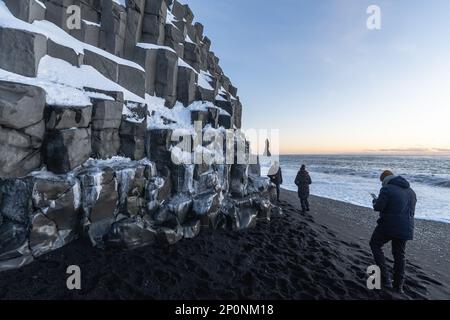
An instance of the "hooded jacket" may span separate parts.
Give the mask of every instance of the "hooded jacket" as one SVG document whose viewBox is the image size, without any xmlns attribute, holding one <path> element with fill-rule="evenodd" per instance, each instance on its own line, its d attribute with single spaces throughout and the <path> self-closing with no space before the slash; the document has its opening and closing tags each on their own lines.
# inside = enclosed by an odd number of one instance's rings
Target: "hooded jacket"
<svg viewBox="0 0 450 320">
<path fill-rule="evenodd" d="M 298 194 L 301 199 L 305 199 L 309 197 L 310 193 L 310 189 L 309 187 L 312 183 L 312 181 L 308 171 L 304 170 L 300 170 L 297 174 L 295 181 L 296 186 L 297 184 L 298 190 Z"/>
<path fill-rule="evenodd" d="M 276 167 L 272 169 L 269 171 L 269 172 L 268 176 L 271 182 L 275 184 L 275 185 L 279 185 L 283 184 L 283 179 L 282 174 L 281 167 L 276 168 Z M 275 171 L 274 175 L 271 171 Z M 276 171 L 274 170 L 278 170 Z"/>
<path fill-rule="evenodd" d="M 377 231 L 391 237 L 404 240 L 413 240 L 414 236 L 414 220 L 417 198 L 415 193 L 410 186 L 409 182 L 401 176 L 390 176 L 385 178 L 378 199 L 374 200 L 374 210 L 381 213 L 378 222 Z"/>
</svg>

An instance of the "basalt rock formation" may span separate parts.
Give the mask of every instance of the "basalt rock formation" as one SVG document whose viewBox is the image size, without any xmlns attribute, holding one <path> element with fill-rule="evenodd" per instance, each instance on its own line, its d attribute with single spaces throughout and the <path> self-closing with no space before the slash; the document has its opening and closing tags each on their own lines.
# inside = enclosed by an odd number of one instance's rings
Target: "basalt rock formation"
<svg viewBox="0 0 450 320">
<path fill-rule="evenodd" d="M 93 245 L 102 248 L 109 246 L 128 249 L 144 246 L 156 241 L 164 241 L 173 244 L 182 239 L 194 238 L 204 228 L 224 228 L 240 230 L 254 226 L 258 219 L 270 220 L 274 187 L 258 174 L 257 164 L 250 163 L 249 146 L 240 132 L 232 131 L 241 128 L 242 108 L 237 91 L 223 71 L 201 24 L 196 22 L 189 6 L 170 0 L 0 0 L 0 271 L 19 267 L 48 252 L 57 249 L 82 236 L 89 237 Z M 227 152 L 239 150 L 244 145 L 245 155 L 240 162 L 233 153 L 230 162 L 225 160 Z M 179 147 L 182 140 L 193 143 L 195 152 L 190 153 Z M 201 154 L 213 161 L 194 161 Z M 194 134 L 194 123 L 201 123 L 200 131 Z M 225 145 L 215 138 L 228 136 Z M 199 134 L 210 137 L 198 140 Z"/>
</svg>

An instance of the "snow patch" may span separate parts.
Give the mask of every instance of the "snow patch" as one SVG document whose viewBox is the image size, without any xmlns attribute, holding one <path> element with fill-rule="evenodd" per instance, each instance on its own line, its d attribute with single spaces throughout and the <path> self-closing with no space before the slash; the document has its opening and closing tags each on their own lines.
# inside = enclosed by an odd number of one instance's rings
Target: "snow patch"
<svg viewBox="0 0 450 320">
<path fill-rule="evenodd" d="M 138 107 L 138 105 L 137 103 L 129 102 L 125 104 L 124 103 L 122 115 L 124 116 L 126 121 L 134 123 L 142 123 L 144 122 L 146 118 L 144 117 L 141 118 L 137 113 L 133 111 L 133 109 Z"/>
<path fill-rule="evenodd" d="M 114 3 L 115 1 L 115 3 L 124 7 L 126 7 L 126 0 L 113 0 Z"/>
<path fill-rule="evenodd" d="M 166 24 L 168 24 L 172 25 L 176 27 L 174 24 L 174 23 L 177 19 L 176 18 L 171 11 L 172 10 L 169 10 L 167 11 Z"/>
<path fill-rule="evenodd" d="M 34 1 L 42 7 L 42 8 L 47 9 L 44 3 L 43 4 L 40 0 L 36 0 Z"/>
<path fill-rule="evenodd" d="M 80 208 L 81 200 L 81 189 L 79 181 L 76 179 L 72 189 L 74 200 L 74 207 L 75 209 L 79 209 Z"/>
<path fill-rule="evenodd" d="M 101 24 L 99 23 L 94 22 L 83 19 L 83 20 L 87 25 L 91 25 L 99 27 L 101 27 Z"/>
<path fill-rule="evenodd" d="M 214 89 L 209 82 L 210 80 L 211 82 L 211 76 L 207 73 L 203 71 L 201 71 L 198 75 L 198 85 L 203 88 L 209 90 L 214 91 Z"/>
<path fill-rule="evenodd" d="M 82 42 L 65 32 L 65 31 L 54 24 L 46 20 L 39 21 L 35 21 L 31 24 L 25 22 L 15 17 L 9 10 L 3 1 L 0 0 L 0 27 L 4 27 L 28 31 L 42 35 L 63 46 L 71 48 L 78 54 L 83 54 L 85 50 L 89 50 L 101 55 L 119 64 L 129 66 L 140 70 L 145 71 L 140 65 L 131 61 L 119 57 L 99 48 Z"/>
<path fill-rule="evenodd" d="M 183 60 L 184 59 L 179 58 L 178 61 L 178 65 L 179 67 L 183 67 L 188 68 L 192 70 L 196 73 L 198 74 L 196 70 L 193 67 Z"/>
<path fill-rule="evenodd" d="M 0 69 L 0 80 L 15 82 L 38 86 L 44 89 L 47 95 L 47 104 L 51 105 L 66 106 L 86 106 L 91 105 L 90 98 L 95 98 L 109 100 L 115 100 L 106 94 L 86 91 L 82 87 L 88 87 L 101 90 L 110 91 L 120 91 L 124 93 L 124 98 L 127 100 L 145 103 L 143 99 L 100 74 L 96 69 L 90 66 L 83 65 L 79 68 L 75 67 L 63 60 L 54 58 L 49 56 L 46 56 L 41 59 L 39 66 L 38 73 L 36 78 L 30 78 Z"/>
<path fill-rule="evenodd" d="M 149 43 L 145 43 L 139 42 L 141 43 L 137 43 L 137 46 L 142 48 L 145 49 L 161 49 L 170 51 L 174 53 L 177 53 L 173 49 L 167 46 L 163 46 Z"/>
<path fill-rule="evenodd" d="M 148 129 L 172 129 L 183 128 L 189 130 L 193 133 L 193 127 L 191 124 L 191 114 L 190 110 L 184 107 L 181 103 L 177 102 L 172 109 L 165 107 L 165 101 L 164 99 L 153 96 L 146 94 L 146 102 L 151 116 L 148 120 Z"/>
</svg>

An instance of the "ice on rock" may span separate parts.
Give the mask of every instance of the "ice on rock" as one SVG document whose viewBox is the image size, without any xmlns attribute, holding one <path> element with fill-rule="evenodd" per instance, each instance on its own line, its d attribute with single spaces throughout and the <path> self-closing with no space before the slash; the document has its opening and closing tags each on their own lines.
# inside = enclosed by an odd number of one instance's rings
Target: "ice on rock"
<svg viewBox="0 0 450 320">
<path fill-rule="evenodd" d="M 73 187 L 74 206 L 75 209 L 79 209 L 81 204 L 81 193 L 80 182 L 76 179 L 74 184 Z"/>
<path fill-rule="evenodd" d="M 121 204 L 125 203 L 128 196 L 128 194 L 131 188 L 131 184 L 135 177 L 136 170 L 133 168 L 123 168 L 125 169 L 118 170 L 116 173 L 117 180 L 119 188 L 118 193 L 119 191 L 119 203 Z"/>
<path fill-rule="evenodd" d="M 209 193 L 205 193 L 198 195 L 194 198 L 193 207 L 193 211 L 199 216 L 203 216 L 208 215 L 212 213 L 214 213 L 219 210 L 220 204 L 220 200 L 219 202 L 220 197 L 219 193 L 211 192 L 207 192 Z"/>
<path fill-rule="evenodd" d="M 194 173 L 195 165 L 191 164 L 186 165 L 177 165 L 171 168 L 172 178 L 172 183 L 174 191 L 178 193 L 187 193 L 191 194 L 194 193 Z"/>
<path fill-rule="evenodd" d="M 28 235 L 28 231 L 26 226 L 9 221 L 1 224 L 0 227 L 0 271 L 4 271 L 21 267 L 32 262 L 34 259 L 29 248 Z"/>
<path fill-rule="evenodd" d="M 157 177 L 152 179 L 148 182 L 146 195 L 147 201 L 147 210 L 151 213 L 157 211 L 164 202 L 167 201 L 170 195 L 171 184 L 169 179 L 161 177 Z"/>
<path fill-rule="evenodd" d="M 167 205 L 171 212 L 173 212 L 177 218 L 178 222 L 182 225 L 184 223 L 187 217 L 188 213 L 190 213 L 192 206 L 193 200 L 192 202 L 192 197 L 186 194 L 178 194 L 172 198 Z"/>
<path fill-rule="evenodd" d="M 55 250 L 60 247 L 61 241 L 58 242 L 59 235 L 58 234 L 58 229 L 54 221 L 50 220 L 47 216 L 40 212 L 35 213 L 31 219 L 31 223 L 32 227 L 30 233 L 30 246 L 32 253 L 34 257 L 38 257 L 48 252 Z"/>
</svg>

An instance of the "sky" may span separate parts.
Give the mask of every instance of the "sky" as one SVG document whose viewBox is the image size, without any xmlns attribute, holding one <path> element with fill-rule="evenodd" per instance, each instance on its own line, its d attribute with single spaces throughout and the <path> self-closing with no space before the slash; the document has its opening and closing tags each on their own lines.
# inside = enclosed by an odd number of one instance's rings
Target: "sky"
<svg viewBox="0 0 450 320">
<path fill-rule="evenodd" d="M 407 0 L 280 0 L 271 2 L 256 0 L 185 0 L 193 10 L 196 20 L 205 24 L 205 33 L 212 41 L 212 49 L 220 59 L 220 64 L 238 90 L 244 108 L 243 123 L 245 129 L 279 130 L 279 146 L 281 154 L 306 153 L 363 153 L 450 154 L 450 0 L 413 1 Z M 381 10 L 381 30 L 367 29 L 368 5 L 377 5 Z"/>
</svg>

